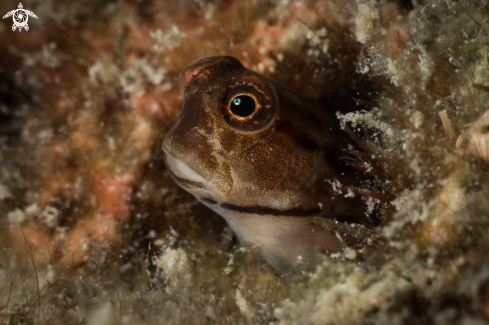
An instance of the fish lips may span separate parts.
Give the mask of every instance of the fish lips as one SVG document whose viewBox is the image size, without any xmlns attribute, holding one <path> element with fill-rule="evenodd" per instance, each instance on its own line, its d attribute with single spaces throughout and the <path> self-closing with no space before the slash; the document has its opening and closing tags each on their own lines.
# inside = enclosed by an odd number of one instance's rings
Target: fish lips
<svg viewBox="0 0 489 325">
<path fill-rule="evenodd" d="M 180 160 L 169 154 L 167 151 L 163 150 L 164 152 L 164 160 L 168 170 L 170 174 L 177 184 L 187 191 L 192 194 L 198 198 L 208 198 L 209 196 L 214 197 L 211 184 L 200 175 Z"/>
</svg>

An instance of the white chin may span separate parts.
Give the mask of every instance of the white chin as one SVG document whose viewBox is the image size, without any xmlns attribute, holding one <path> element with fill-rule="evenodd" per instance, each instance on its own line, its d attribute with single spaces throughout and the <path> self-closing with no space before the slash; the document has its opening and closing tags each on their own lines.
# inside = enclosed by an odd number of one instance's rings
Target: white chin
<svg viewBox="0 0 489 325">
<path fill-rule="evenodd" d="M 174 174 L 178 177 L 195 182 L 205 184 L 209 183 L 202 177 L 184 163 L 165 152 L 166 157 L 166 161 L 173 174 Z"/>
</svg>

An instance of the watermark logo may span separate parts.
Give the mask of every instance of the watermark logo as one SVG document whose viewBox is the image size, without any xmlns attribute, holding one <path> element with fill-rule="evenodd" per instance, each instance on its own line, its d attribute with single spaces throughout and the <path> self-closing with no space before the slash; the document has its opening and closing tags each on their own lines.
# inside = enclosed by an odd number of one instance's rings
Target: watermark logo
<svg viewBox="0 0 489 325">
<path fill-rule="evenodd" d="M 28 21 L 28 16 L 30 16 L 37 19 L 38 17 L 32 12 L 28 10 L 23 9 L 23 6 L 20 2 L 17 9 L 9 12 L 3 16 L 3 19 L 13 16 L 13 21 L 12 30 L 15 31 L 18 27 L 18 29 L 20 33 L 23 27 L 27 32 L 29 29 L 29 27 L 27 23 Z"/>
</svg>

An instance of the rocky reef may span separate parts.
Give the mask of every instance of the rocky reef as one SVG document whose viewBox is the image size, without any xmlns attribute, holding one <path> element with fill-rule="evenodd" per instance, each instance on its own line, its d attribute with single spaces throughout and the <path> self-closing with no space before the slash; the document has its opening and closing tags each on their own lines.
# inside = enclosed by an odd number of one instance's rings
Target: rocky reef
<svg viewBox="0 0 489 325">
<path fill-rule="evenodd" d="M 262 324 L 484 324 L 489 322 L 489 124 L 489 5 L 484 1 L 396 1 L 287 0 L 81 1 L 33 0 L 22 4 L 39 17 L 29 19 L 29 31 L 11 31 L 11 17 L 0 22 L 0 230 L 3 255 L 0 259 L 0 324 Z M 165 134 L 176 121 L 182 102 L 178 73 L 195 59 L 211 55 L 232 55 L 245 65 L 316 100 L 327 109 L 334 111 L 344 139 L 344 162 L 362 175 L 362 182 L 353 186 L 328 180 L 338 196 L 362 196 L 367 214 L 381 220 L 373 238 L 387 248 L 382 266 L 352 262 L 355 246 L 311 269 L 298 259 L 292 272 L 280 276 L 258 259 L 258 247 L 240 248 L 224 221 L 174 184 L 164 165 L 160 146 Z M 359 234 L 347 225 L 328 224 L 325 231 Z M 3 1 L 0 10 L 5 13 L 17 8 L 18 2 Z"/>
</svg>

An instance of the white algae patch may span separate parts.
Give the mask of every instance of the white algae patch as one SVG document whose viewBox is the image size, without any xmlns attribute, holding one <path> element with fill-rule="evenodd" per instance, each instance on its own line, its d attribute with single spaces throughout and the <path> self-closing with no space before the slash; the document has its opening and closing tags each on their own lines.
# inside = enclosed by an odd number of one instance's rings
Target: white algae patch
<svg viewBox="0 0 489 325">
<path fill-rule="evenodd" d="M 190 268 L 188 259 L 186 254 L 184 250 L 180 249 L 171 249 L 167 248 L 161 255 L 157 261 L 156 265 L 164 272 L 165 276 L 170 277 L 180 276 L 187 277 L 190 275 Z"/>
<path fill-rule="evenodd" d="M 39 217 L 40 221 L 48 227 L 50 228 L 54 228 L 57 224 L 59 215 L 59 211 L 55 208 L 50 206 L 46 206 L 42 213 L 41 213 Z"/>
<path fill-rule="evenodd" d="M 24 212 L 22 210 L 18 209 L 12 211 L 7 214 L 7 218 L 10 224 L 19 224 L 25 221 L 26 220 L 26 216 Z"/>
<path fill-rule="evenodd" d="M 0 201 L 7 199 L 12 197 L 12 195 L 8 187 L 0 183 Z"/>
<path fill-rule="evenodd" d="M 173 25 L 167 32 L 163 32 L 159 29 L 155 31 L 150 31 L 150 36 L 158 42 L 153 46 L 154 51 L 160 52 L 166 49 L 171 49 L 179 45 L 183 39 L 187 35 L 176 26 L 177 25 Z M 208 7 L 211 8 L 211 5 Z M 212 15 L 212 13 L 209 14 Z"/>
<path fill-rule="evenodd" d="M 374 1 L 368 1 L 364 3 L 359 3 L 357 7 L 357 12 L 354 18 L 355 28 L 355 35 L 358 41 L 364 44 L 370 39 L 372 35 L 376 33 L 378 27 L 377 25 L 380 18 L 379 11 L 377 8 L 378 3 Z"/>
<path fill-rule="evenodd" d="M 236 290 L 236 303 L 239 308 L 240 312 L 248 319 L 253 317 L 254 315 L 253 309 L 250 306 L 248 302 L 242 295 L 240 289 Z"/>
<path fill-rule="evenodd" d="M 409 293 L 413 288 L 412 284 L 385 268 L 380 275 L 369 275 L 360 269 L 357 269 L 342 281 L 333 285 L 327 289 L 321 290 L 316 294 L 310 294 L 301 301 L 294 303 L 285 300 L 274 312 L 277 317 L 281 319 L 281 324 L 362 324 L 368 315 L 374 310 L 378 313 L 377 318 L 388 318 L 386 312 L 394 305 Z"/>
<path fill-rule="evenodd" d="M 93 312 L 90 316 L 88 321 L 88 325 L 115 325 L 120 324 L 120 322 L 117 318 L 114 312 L 110 303 L 105 303 L 105 304 Z"/>
</svg>

